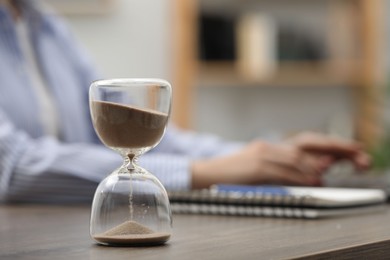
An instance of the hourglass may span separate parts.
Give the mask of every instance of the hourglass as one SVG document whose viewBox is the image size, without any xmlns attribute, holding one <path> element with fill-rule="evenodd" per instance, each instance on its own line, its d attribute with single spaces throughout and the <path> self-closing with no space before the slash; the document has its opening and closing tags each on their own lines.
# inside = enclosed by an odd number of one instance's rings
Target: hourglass
<svg viewBox="0 0 390 260">
<path fill-rule="evenodd" d="M 90 225 L 90 235 L 97 242 L 104 245 L 152 245 L 165 243 L 171 236 L 171 215 L 168 197 L 165 189 L 158 179 L 146 170 L 137 165 L 137 158 L 157 145 L 160 141 L 165 131 L 170 112 L 171 100 L 171 86 L 167 81 L 158 79 L 112 79 L 95 81 L 91 84 L 89 95 L 91 116 L 95 130 L 102 142 L 108 147 L 119 153 L 123 158 L 123 164 L 104 179 L 98 186 L 95 193 L 92 205 Z"/>
</svg>

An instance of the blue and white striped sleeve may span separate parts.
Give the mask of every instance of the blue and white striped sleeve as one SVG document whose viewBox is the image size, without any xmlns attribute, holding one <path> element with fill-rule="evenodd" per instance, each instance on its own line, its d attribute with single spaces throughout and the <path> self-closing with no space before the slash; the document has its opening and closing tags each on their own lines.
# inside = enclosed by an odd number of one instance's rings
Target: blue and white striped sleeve
<svg viewBox="0 0 390 260">
<path fill-rule="evenodd" d="M 45 137 L 38 139 L 32 139 L 26 133 L 15 128 L 0 109 L 0 200 L 6 201 L 65 202 L 74 202 L 91 201 L 95 188 L 100 181 L 122 163 L 121 156 L 101 145 L 81 143 L 65 144 L 49 137 Z M 241 144 L 224 143 L 217 137 L 192 133 L 170 129 L 167 133 L 167 138 L 161 144 L 162 146 L 140 157 L 140 165 L 159 178 L 163 185 L 169 190 L 189 189 L 191 185 L 191 178 L 190 165 L 192 159 L 221 155 L 238 149 Z"/>
<path fill-rule="evenodd" d="M 104 177 L 121 163 L 120 157 L 116 154 L 100 145 L 80 144 L 63 144 L 50 137 L 45 137 L 38 139 L 32 139 L 26 133 L 15 128 L 0 109 L 0 201 L 36 201 L 71 202 L 90 201 L 97 184 Z"/>
<path fill-rule="evenodd" d="M 26 133 L 15 128 L 0 109 L 0 200 L 4 202 L 15 202 L 19 201 L 28 202 L 86 202 L 91 201 L 97 184 L 106 176 L 122 164 L 122 160 L 119 155 L 101 145 L 81 143 L 65 144 L 49 137 L 45 137 L 38 139 L 32 139 Z M 150 153 L 141 157 L 140 164 L 158 177 L 167 189 L 187 189 L 190 185 L 190 157 L 163 153 Z"/>
</svg>

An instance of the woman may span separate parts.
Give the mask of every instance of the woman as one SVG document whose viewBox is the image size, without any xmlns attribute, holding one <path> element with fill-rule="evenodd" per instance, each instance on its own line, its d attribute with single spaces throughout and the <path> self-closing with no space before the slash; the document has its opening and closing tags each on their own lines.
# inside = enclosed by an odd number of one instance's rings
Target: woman
<svg viewBox="0 0 390 260">
<path fill-rule="evenodd" d="M 88 102 L 88 89 L 91 82 L 99 78 L 95 68 L 86 55 L 74 39 L 63 22 L 51 12 L 47 12 L 38 1 L 18 0 L 0 0 L 0 77 L 2 81 L 0 88 L 0 197 L 1 201 L 51 201 L 55 202 L 90 201 L 97 183 L 121 163 L 121 158 L 117 154 L 101 145 L 93 130 L 90 120 Z M 171 125 L 160 145 L 140 158 L 140 164 L 152 172 L 160 179 L 167 189 L 187 189 L 204 188 L 216 183 L 258 184 L 265 183 L 274 183 L 294 185 L 320 185 L 322 175 L 336 160 L 347 159 L 362 168 L 369 166 L 369 157 L 361 148 L 359 144 L 312 133 L 304 133 L 290 140 L 276 144 L 257 140 L 247 144 L 226 142 L 214 136 L 182 131 Z"/>
</svg>

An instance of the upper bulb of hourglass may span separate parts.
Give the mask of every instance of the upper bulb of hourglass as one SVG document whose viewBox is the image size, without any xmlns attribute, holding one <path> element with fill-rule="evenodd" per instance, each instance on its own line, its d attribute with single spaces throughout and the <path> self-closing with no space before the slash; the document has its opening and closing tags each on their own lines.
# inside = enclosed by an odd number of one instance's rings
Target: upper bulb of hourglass
<svg viewBox="0 0 390 260">
<path fill-rule="evenodd" d="M 105 145 L 115 150 L 124 155 L 132 155 L 137 156 L 149 150 L 158 144 L 164 133 L 168 118 L 168 114 L 154 110 L 145 108 L 140 108 L 130 105 L 121 104 L 105 101 L 92 101 L 91 106 L 93 117 L 94 127 L 100 138 Z"/>
</svg>

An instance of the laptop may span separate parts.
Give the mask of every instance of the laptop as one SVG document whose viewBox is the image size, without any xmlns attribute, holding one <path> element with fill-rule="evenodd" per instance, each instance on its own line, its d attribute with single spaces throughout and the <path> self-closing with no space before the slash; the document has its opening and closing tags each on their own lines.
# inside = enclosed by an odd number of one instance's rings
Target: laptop
<svg viewBox="0 0 390 260">
<path fill-rule="evenodd" d="M 381 173 L 370 173 L 360 172 L 362 173 L 351 171 L 344 171 L 339 170 L 335 171 L 332 171 L 324 175 L 324 187 L 335 187 L 358 188 L 370 188 L 381 189 L 385 191 L 387 195 L 388 201 L 389 203 L 390 199 L 390 171 L 385 172 Z"/>
</svg>

